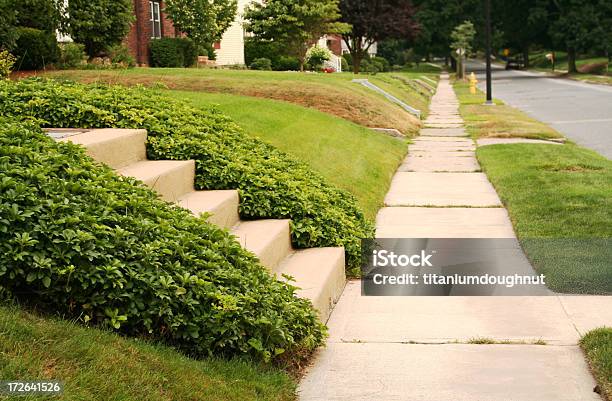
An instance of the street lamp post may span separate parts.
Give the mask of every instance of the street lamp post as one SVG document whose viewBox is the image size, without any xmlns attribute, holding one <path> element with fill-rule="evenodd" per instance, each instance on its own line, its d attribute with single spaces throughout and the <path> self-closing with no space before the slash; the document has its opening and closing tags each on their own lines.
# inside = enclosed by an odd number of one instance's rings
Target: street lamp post
<svg viewBox="0 0 612 401">
<path fill-rule="evenodd" d="M 486 69 L 486 104 L 493 105 L 492 98 L 492 93 L 491 70 L 491 38 L 492 34 L 491 29 L 491 0 L 485 0 L 485 33 L 486 39 L 485 37 Z"/>
</svg>

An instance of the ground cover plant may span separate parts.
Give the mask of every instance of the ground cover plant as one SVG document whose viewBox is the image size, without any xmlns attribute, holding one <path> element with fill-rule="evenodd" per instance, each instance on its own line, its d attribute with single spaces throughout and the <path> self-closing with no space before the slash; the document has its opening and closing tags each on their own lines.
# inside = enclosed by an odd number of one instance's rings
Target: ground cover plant
<svg viewBox="0 0 612 401">
<path fill-rule="evenodd" d="M 604 399 L 608 401 L 612 400 L 612 328 L 608 327 L 604 327 L 593 330 L 582 337 L 580 344 L 586 356 L 592 371 L 598 383 L 598 392 Z"/>
<path fill-rule="evenodd" d="M 609 261 L 612 256 L 612 162 L 594 152 L 569 143 L 564 145 L 528 144 L 494 145 L 477 148 L 477 156 L 483 170 L 490 179 L 508 210 L 515 230 L 527 255 L 535 268 L 547 276 L 547 284 L 552 290 L 565 293 L 612 294 L 612 271 L 609 267 Z M 484 105 L 484 95 L 480 92 L 474 95 L 470 94 L 466 83 L 456 83 L 455 88 L 461 104 L 460 111 L 473 138 L 492 136 L 523 137 L 547 139 L 561 137 L 555 130 L 498 101 L 494 107 Z M 492 112 L 498 117 L 492 119 Z"/>
<path fill-rule="evenodd" d="M 132 178 L 121 177 L 109 168 L 99 165 L 86 155 L 83 148 L 67 143 L 56 143 L 33 123 L 15 123 L 3 121 L 0 126 L 0 295 L 4 298 L 13 298 L 87 323 L 111 328 L 125 334 L 152 338 L 175 346 L 190 354 L 199 356 L 249 354 L 268 361 L 286 352 L 308 350 L 321 343 L 325 331 L 309 301 L 294 297 L 294 288 L 278 281 L 228 233 L 180 208 L 159 200 L 157 194 Z"/>
<path fill-rule="evenodd" d="M 228 360 L 213 358 L 194 360 L 168 347 L 136 339 L 127 339 L 104 330 L 82 327 L 69 321 L 46 317 L 24 311 L 14 306 L 0 307 L 0 375 L 3 379 L 34 378 L 41 380 L 62 380 L 65 390 L 60 396 L 52 397 L 33 396 L 1 397 L 5 400 L 28 401 L 42 399 L 49 399 L 65 401 L 104 401 L 113 400 L 136 401 L 149 400 L 170 401 L 203 400 L 225 401 L 268 400 L 289 401 L 295 399 L 295 383 L 287 374 L 277 369 L 241 359 Z"/>
<path fill-rule="evenodd" d="M 75 80 L 87 83 L 100 82 L 114 84 L 155 86 L 164 85 L 170 89 L 234 94 L 286 101 L 334 115 L 367 127 L 394 128 L 408 135 L 415 135 L 421 126 L 420 121 L 409 113 L 377 93 L 358 84 L 351 82 L 353 78 L 369 78 L 370 76 L 345 73 L 323 74 L 269 71 L 222 70 L 212 69 L 153 69 L 137 68 L 123 71 L 63 71 L 49 72 L 46 76 Z M 438 75 L 438 71 L 424 73 L 402 72 L 403 76 L 417 78 L 425 74 L 434 77 Z"/>
<path fill-rule="evenodd" d="M 372 225 L 367 221 L 352 195 L 326 184 L 322 177 L 297 160 L 246 134 L 234 123 L 218 111 L 198 109 L 146 89 L 131 89 L 121 86 L 90 86 L 74 83 L 63 83 L 47 80 L 24 80 L 16 82 L 0 82 L 0 112 L 7 116 L 37 120 L 45 127 L 120 128 L 145 128 L 149 133 L 147 149 L 149 159 L 196 160 L 196 189 L 238 189 L 240 193 L 240 215 L 246 219 L 273 218 L 291 218 L 292 237 L 294 245 L 299 248 L 334 246 L 345 246 L 348 266 L 356 268 L 360 262 L 360 238 L 366 238 L 373 234 Z"/>
<path fill-rule="evenodd" d="M 254 137 L 260 138 L 282 151 L 292 155 L 305 162 L 332 184 L 353 194 L 367 218 L 374 219 L 383 202 L 392 177 L 407 151 L 406 142 L 374 131 L 328 114 L 286 102 L 267 99 L 226 94 L 167 90 L 164 94 L 179 99 L 190 100 L 195 107 L 208 109 L 212 103 L 222 112 L 232 118 L 245 132 Z"/>
</svg>

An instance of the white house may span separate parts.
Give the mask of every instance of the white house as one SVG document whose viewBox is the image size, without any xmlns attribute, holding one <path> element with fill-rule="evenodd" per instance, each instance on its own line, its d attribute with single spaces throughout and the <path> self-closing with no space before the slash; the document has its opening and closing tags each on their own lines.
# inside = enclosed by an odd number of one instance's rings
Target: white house
<svg viewBox="0 0 612 401">
<path fill-rule="evenodd" d="M 246 6 L 254 0 L 238 0 L 238 8 L 235 20 L 224 34 L 221 41 L 214 45 L 216 56 L 216 65 L 245 65 L 244 44 L 245 33 L 243 25 L 243 16 Z"/>
</svg>

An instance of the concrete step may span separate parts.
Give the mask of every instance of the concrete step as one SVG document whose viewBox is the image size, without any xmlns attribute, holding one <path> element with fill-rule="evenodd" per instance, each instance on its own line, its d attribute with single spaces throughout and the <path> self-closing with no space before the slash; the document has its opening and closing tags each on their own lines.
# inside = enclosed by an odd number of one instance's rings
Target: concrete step
<svg viewBox="0 0 612 401">
<path fill-rule="evenodd" d="M 153 161 L 146 160 L 137 162 L 126 167 L 116 170 L 119 174 L 136 178 L 141 181 L 161 195 L 162 199 L 171 202 L 177 202 L 183 195 L 194 191 L 195 167 L 195 163 L 193 160 L 183 161 L 167 160 Z"/>
<path fill-rule="evenodd" d="M 147 134 L 146 130 L 130 129 L 97 129 L 69 136 L 59 139 L 59 141 L 70 142 L 81 145 L 87 148 L 88 155 L 97 161 L 105 164 L 114 169 L 119 169 L 146 159 L 146 150 L 145 146 Z"/>
<path fill-rule="evenodd" d="M 295 280 L 291 284 L 300 288 L 297 292 L 297 296 L 309 299 L 317 310 L 322 321 L 327 321 L 334 306 L 342 293 L 346 283 L 344 265 L 345 267 L 344 248 L 337 247 L 333 248 L 315 248 L 299 250 L 287 257 L 278 268 L 277 274 L 280 280 L 283 274 L 290 276 Z"/>
<path fill-rule="evenodd" d="M 177 202 L 180 206 L 189 210 L 197 217 L 203 213 L 209 213 L 210 215 L 207 220 L 211 223 L 223 228 L 229 229 L 239 223 L 239 216 L 238 212 L 239 206 L 239 195 L 237 190 L 217 190 L 215 191 L 196 191 L 188 193 L 180 198 Z"/>
<path fill-rule="evenodd" d="M 241 221 L 230 231 L 235 235 L 242 246 L 253 253 L 258 257 L 262 264 L 272 271 L 275 271 L 282 260 L 286 258 L 293 250 L 291 244 L 289 220 L 279 220 L 269 219 L 263 220 Z"/>
</svg>

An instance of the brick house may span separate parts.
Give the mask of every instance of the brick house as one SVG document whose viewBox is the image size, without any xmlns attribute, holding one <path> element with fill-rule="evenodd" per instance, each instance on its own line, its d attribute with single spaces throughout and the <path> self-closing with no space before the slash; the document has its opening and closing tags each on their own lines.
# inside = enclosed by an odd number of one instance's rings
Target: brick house
<svg viewBox="0 0 612 401">
<path fill-rule="evenodd" d="M 135 15 L 135 20 L 124 42 L 139 65 L 146 66 L 149 64 L 149 44 L 151 40 L 164 37 L 175 37 L 180 35 L 174 27 L 172 22 L 163 11 L 164 7 L 164 1 L 138 0 L 133 0 L 133 11 Z"/>
</svg>

